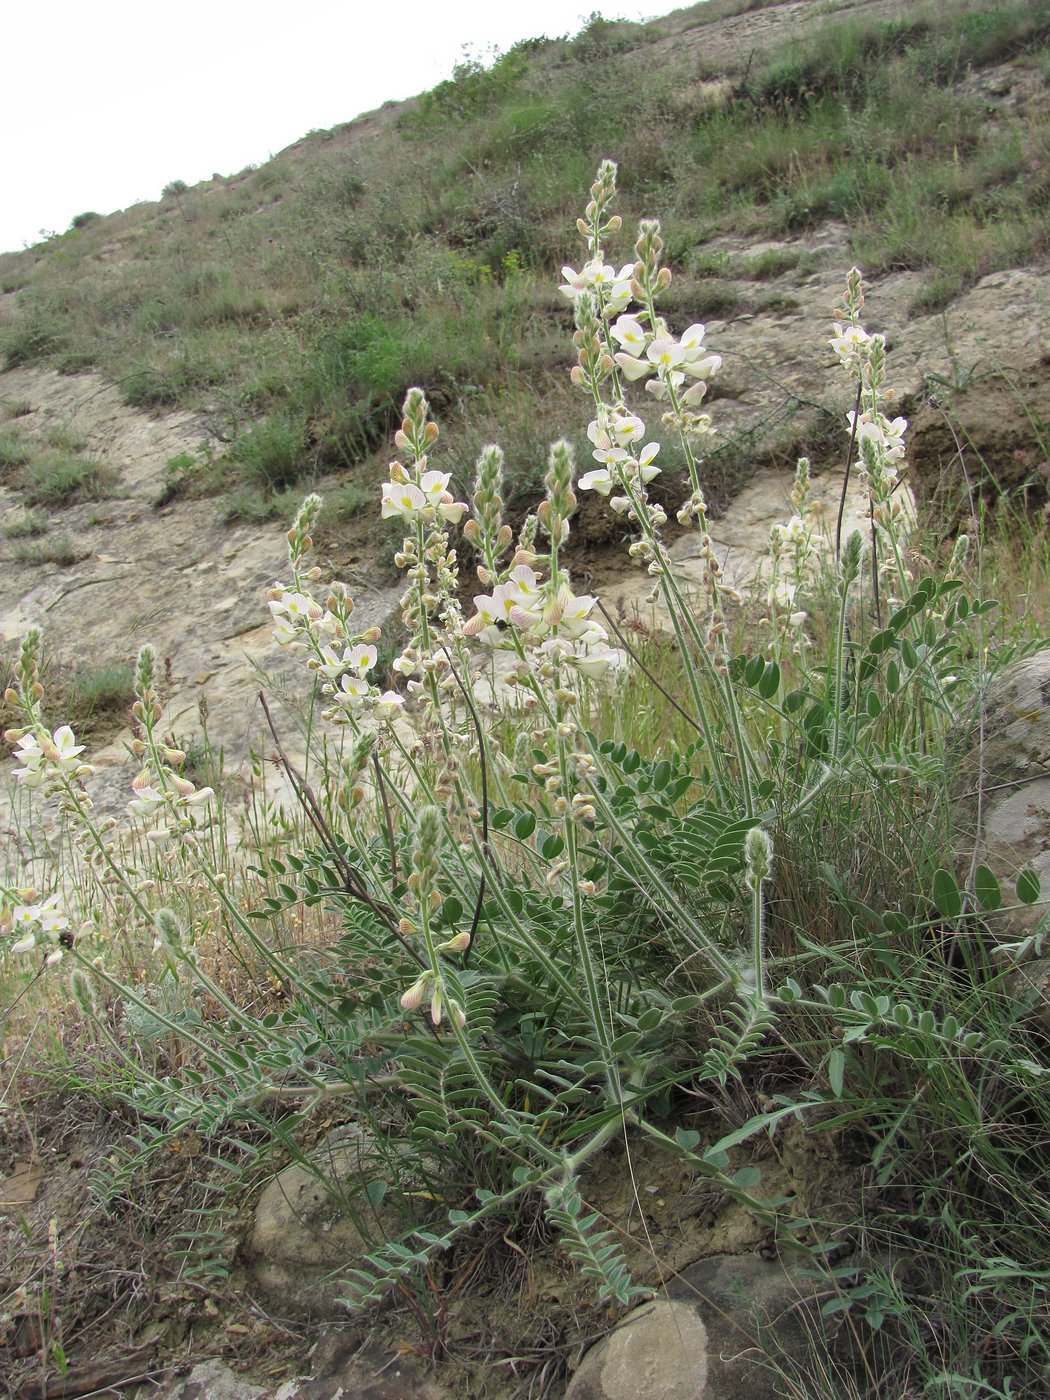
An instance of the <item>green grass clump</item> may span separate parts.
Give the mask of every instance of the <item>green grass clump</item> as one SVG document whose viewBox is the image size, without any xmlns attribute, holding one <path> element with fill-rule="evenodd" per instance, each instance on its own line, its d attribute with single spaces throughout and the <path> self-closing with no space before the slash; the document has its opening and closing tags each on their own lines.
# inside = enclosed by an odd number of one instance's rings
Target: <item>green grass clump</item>
<svg viewBox="0 0 1050 1400">
<path fill-rule="evenodd" d="M 54 565 L 65 568 L 73 566 L 86 556 L 84 552 L 77 549 L 68 534 L 63 533 L 41 540 L 20 539 L 14 550 L 15 561 L 33 566 Z M 34 529 L 33 535 L 41 533 Z"/>
<path fill-rule="evenodd" d="M 288 518 L 289 507 L 294 508 L 301 494 L 295 486 L 282 487 L 239 487 L 223 495 L 218 517 L 227 525 L 239 522 L 256 524 Z"/>
<path fill-rule="evenodd" d="M 304 424 L 279 412 L 256 424 L 237 439 L 229 454 L 248 484 L 265 491 L 280 491 L 300 481 L 309 468 L 308 449 L 304 441 Z"/>
<path fill-rule="evenodd" d="M 131 667 L 123 662 L 110 661 L 79 667 L 69 678 L 64 689 L 65 696 L 64 711 L 67 722 L 82 728 L 103 713 L 126 709 L 131 704 L 133 675 Z"/>
<path fill-rule="evenodd" d="M 70 456 L 62 452 L 46 451 L 31 459 L 23 469 L 20 484 L 26 505 L 56 508 L 103 499 L 113 489 L 113 472 L 100 461 Z"/>
<path fill-rule="evenodd" d="M 3 531 L 6 538 L 15 539 L 26 539 L 35 537 L 45 533 L 48 528 L 48 516 L 38 511 L 32 511 L 25 513 L 4 526 Z"/>
<path fill-rule="evenodd" d="M 0 432 L 0 472 L 6 476 L 13 470 L 24 466 L 32 459 L 32 450 L 25 438 L 17 429 L 7 429 Z"/>
</svg>

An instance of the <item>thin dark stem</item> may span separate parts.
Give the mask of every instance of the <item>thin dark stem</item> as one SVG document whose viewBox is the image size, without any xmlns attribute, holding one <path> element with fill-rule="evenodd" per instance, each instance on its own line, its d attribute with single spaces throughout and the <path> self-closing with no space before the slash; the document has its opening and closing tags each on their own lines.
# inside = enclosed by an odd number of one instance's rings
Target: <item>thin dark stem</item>
<svg viewBox="0 0 1050 1400">
<path fill-rule="evenodd" d="M 882 625 L 881 614 L 881 601 L 879 579 L 877 537 L 876 527 L 874 517 L 874 500 L 869 500 L 869 511 L 871 547 L 871 566 L 873 597 L 873 603 L 876 626 L 881 629 Z"/>
<path fill-rule="evenodd" d="M 447 647 L 442 646 L 443 650 L 453 675 L 463 696 L 477 734 L 481 769 L 482 824 L 481 845 L 486 860 L 492 862 L 492 854 L 489 847 L 487 763 L 484 734 L 475 705 L 455 666 Z M 470 954 L 474 947 L 486 890 L 485 874 L 481 871 L 470 931 L 470 943 L 463 957 L 463 966 L 467 967 Z"/>
<path fill-rule="evenodd" d="M 298 772 L 285 753 L 264 695 L 260 691 L 259 699 L 281 763 L 306 814 L 319 837 L 325 850 L 334 861 L 346 893 L 367 906 L 380 920 L 408 956 L 421 968 L 427 967 L 426 960 L 406 940 L 398 929 L 396 912 L 391 906 L 375 901 L 363 885 L 360 877 L 341 850 L 334 834 L 331 830 L 312 790 Z"/>
<path fill-rule="evenodd" d="M 377 755 L 373 754 L 372 761 L 383 808 L 389 846 L 391 867 L 391 877 L 395 883 L 399 878 L 399 874 L 392 819 L 390 807 L 381 765 Z"/>
<path fill-rule="evenodd" d="M 862 398 L 863 383 L 859 381 L 857 391 L 846 465 L 839 505 L 836 524 L 835 547 L 835 558 L 837 563 L 840 556 L 842 525 L 844 517 L 854 451 L 856 443 Z"/>
<path fill-rule="evenodd" d="M 48 964 L 44 960 L 32 978 L 12 1002 L 0 1011 L 0 1023 L 2 1023 L 29 993 L 44 973 Z"/>
<path fill-rule="evenodd" d="M 675 701 L 673 697 L 655 677 L 642 661 L 636 652 L 630 645 L 602 602 L 599 598 L 596 605 L 608 623 L 620 644 L 650 682 L 663 696 L 674 709 L 678 713 L 699 733 L 704 732 L 693 717 Z"/>
</svg>

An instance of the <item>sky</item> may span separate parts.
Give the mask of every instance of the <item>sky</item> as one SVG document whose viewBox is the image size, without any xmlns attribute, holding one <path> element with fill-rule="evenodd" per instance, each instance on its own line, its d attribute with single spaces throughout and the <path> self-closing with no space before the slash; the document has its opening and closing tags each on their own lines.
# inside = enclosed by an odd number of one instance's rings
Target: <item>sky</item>
<svg viewBox="0 0 1050 1400">
<path fill-rule="evenodd" d="M 0 89 L 0 252 L 17 249 L 68 228 L 74 215 L 88 210 L 106 214 L 144 200 L 157 200 L 164 186 L 177 178 L 190 184 L 262 163 L 312 129 L 327 128 L 394 99 L 418 94 L 449 76 L 466 51 L 483 59 L 494 45 L 503 52 L 519 39 L 575 33 L 597 6 L 607 18 L 649 19 L 677 8 L 674 0 L 527 0 L 518 6 L 502 0 L 304 0 L 184 0 L 174 5 L 146 0 L 51 0 L 46 4 L 9 4 L 0 27 L 5 59 Z"/>
</svg>

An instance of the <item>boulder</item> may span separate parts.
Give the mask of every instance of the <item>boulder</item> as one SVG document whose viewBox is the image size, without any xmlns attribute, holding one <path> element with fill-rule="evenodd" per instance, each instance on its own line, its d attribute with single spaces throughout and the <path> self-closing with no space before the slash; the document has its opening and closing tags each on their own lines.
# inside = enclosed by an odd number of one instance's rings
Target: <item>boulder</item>
<svg viewBox="0 0 1050 1400">
<path fill-rule="evenodd" d="M 347 1289 L 340 1279 L 344 1271 L 386 1239 L 400 1234 L 406 1226 L 405 1216 L 396 1206 L 382 1202 L 374 1205 L 362 1187 L 366 1182 L 383 1180 L 383 1164 L 373 1139 L 354 1125 L 338 1129 L 312 1152 L 310 1165 L 294 1163 L 283 1169 L 264 1189 L 256 1206 L 245 1257 L 254 1282 L 282 1313 L 300 1316 L 341 1316 L 344 1312 L 338 1301 Z"/>
<path fill-rule="evenodd" d="M 1050 1037 L 1050 957 L 1043 956 L 1038 931 L 1047 914 L 1050 891 L 1050 647 L 1019 660 L 991 680 L 964 730 L 965 745 L 952 782 L 958 872 L 964 880 L 975 857 L 995 873 L 1002 889 L 1004 908 L 982 912 L 983 923 L 997 946 L 1016 945 L 1015 965 L 1004 974 L 1002 990 L 1033 1027 Z M 1033 870 L 1041 883 L 1041 898 L 1029 905 L 1012 898 L 1015 879 L 1024 867 Z"/>
</svg>

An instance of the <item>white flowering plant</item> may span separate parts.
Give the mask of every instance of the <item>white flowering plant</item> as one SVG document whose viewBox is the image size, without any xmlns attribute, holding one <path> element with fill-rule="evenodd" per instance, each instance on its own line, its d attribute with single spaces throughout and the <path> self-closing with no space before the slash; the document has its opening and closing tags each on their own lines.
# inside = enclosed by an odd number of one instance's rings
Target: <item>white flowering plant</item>
<svg viewBox="0 0 1050 1400">
<path fill-rule="evenodd" d="M 456 501 L 424 392 L 409 390 L 378 514 L 402 524 L 404 642 L 388 684 L 378 676 L 378 627 L 355 630 L 352 592 L 309 562 L 321 498 L 308 496 L 288 533 L 289 575 L 268 593 L 275 641 L 302 654 L 332 736 L 318 797 L 284 758 L 314 836 L 296 849 L 245 855 L 272 892 L 245 908 L 209 856 L 208 829 L 223 821 L 221 795 L 182 776 L 183 753 L 164 734 L 152 649 L 143 648 L 136 673 L 131 814 L 176 861 L 195 861 L 229 939 L 257 960 L 288 998 L 281 1015 L 240 1005 L 199 955 L 197 933 L 175 914 L 176 892 L 121 865 L 109 825 L 93 820 L 81 747 L 67 725 L 50 731 L 42 718 L 38 634 L 27 636 L 10 700 L 21 716 L 10 732 L 20 783 L 61 802 L 102 885 L 161 952 L 165 978 L 183 979 L 212 1008 L 206 1017 L 179 1018 L 116 979 L 96 945 L 75 939 L 54 895 L 5 889 L 4 929 L 12 955 L 74 958 L 78 1001 L 91 1014 L 90 982 L 102 981 L 184 1043 L 191 1071 L 164 1075 L 136 1061 L 137 1106 L 174 1129 L 190 1121 L 211 1135 L 236 1122 L 264 1123 L 263 1102 L 305 1107 L 337 1096 L 398 1149 L 386 1158 L 410 1223 L 346 1272 L 348 1298 L 365 1302 L 534 1195 L 600 1297 L 626 1305 L 637 1292 L 615 1232 L 586 1205 L 580 1172 L 611 1139 L 655 1144 L 740 1201 L 770 1228 L 795 1229 L 792 1203 L 767 1190 L 740 1150 L 773 1134 L 782 1120 L 842 1103 L 848 1079 L 871 1075 L 874 1052 L 958 1062 L 981 1051 L 980 1033 L 899 995 L 891 959 L 849 974 L 844 942 L 823 948 L 793 913 L 789 857 L 846 808 L 857 825 L 896 802 L 932 831 L 944 817 L 928 754 L 952 729 L 981 671 L 982 619 L 990 606 L 965 586 L 965 540 L 944 569 L 917 577 L 899 488 L 907 423 L 887 416 L 886 341 L 863 328 L 861 275 L 851 272 L 830 340 L 857 395 L 843 426 L 844 449 L 866 484 L 870 530 L 824 548 L 803 460 L 758 593 L 763 632 L 751 653 L 731 650 L 741 597 L 727 585 L 710 531 L 701 468 L 716 426 L 702 405 L 721 362 L 698 323 L 676 336 L 659 308 L 671 280 L 658 222 L 641 223 L 631 260 L 617 268 L 606 248 L 619 235 L 614 165 L 603 162 L 578 227 L 586 247 L 582 269 L 562 269 L 574 321 L 572 382 L 588 402 L 593 463 L 581 476 L 566 440 L 552 443 L 541 503 L 516 531 L 504 517 L 502 451 L 482 450 L 470 502 Z M 596 491 L 634 534 L 627 553 L 651 578 L 675 644 L 673 677 L 657 679 L 592 593 L 577 593 L 565 560 L 579 491 Z M 876 895 L 866 874 L 813 861 L 812 880 L 850 928 L 871 925 L 873 947 L 892 929 L 922 923 L 922 889 Z M 803 1024 L 806 1040 L 791 1093 L 757 1096 L 730 1132 L 715 1131 L 682 1103 L 748 1083 Z M 668 547 L 668 510 L 655 495 L 660 450 L 645 411 L 679 444 L 688 480 L 675 527 L 697 533 L 704 578 L 698 591 L 684 588 Z M 595 726 L 610 685 L 684 724 L 686 743 L 649 733 L 643 749 Z M 340 935 L 321 968 L 268 931 L 303 904 L 334 911 Z M 466 607 L 455 530 L 460 529 L 482 588 Z M 486 672 L 499 660 L 505 704 L 498 714 Z M 821 635 L 811 627 L 817 599 L 834 604 Z"/>
</svg>

